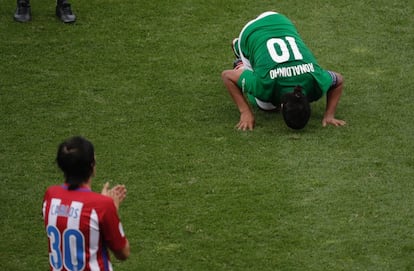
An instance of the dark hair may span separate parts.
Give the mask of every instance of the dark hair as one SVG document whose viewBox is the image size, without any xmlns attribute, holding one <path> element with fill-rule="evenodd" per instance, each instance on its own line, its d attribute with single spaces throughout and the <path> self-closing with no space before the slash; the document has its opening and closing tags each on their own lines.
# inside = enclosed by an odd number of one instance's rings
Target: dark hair
<svg viewBox="0 0 414 271">
<path fill-rule="evenodd" d="M 293 129 L 301 129 L 305 127 L 309 120 L 311 112 L 310 104 L 306 96 L 302 92 L 302 86 L 296 86 L 293 92 L 283 95 L 282 100 L 282 114 L 285 122 L 287 126 Z"/>
<path fill-rule="evenodd" d="M 76 136 L 68 139 L 61 143 L 58 148 L 57 154 L 56 161 L 59 167 L 63 172 L 65 177 L 65 181 L 69 186 L 69 190 L 73 190 L 78 188 L 81 184 L 85 182 L 92 176 L 95 163 L 95 159 L 94 148 L 92 143 L 86 139 L 80 136 Z"/>
</svg>

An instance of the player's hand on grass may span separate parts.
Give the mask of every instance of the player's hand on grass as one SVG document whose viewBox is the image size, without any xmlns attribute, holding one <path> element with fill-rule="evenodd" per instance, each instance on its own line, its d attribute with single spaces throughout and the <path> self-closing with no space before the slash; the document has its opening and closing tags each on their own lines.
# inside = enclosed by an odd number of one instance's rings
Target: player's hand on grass
<svg viewBox="0 0 414 271">
<path fill-rule="evenodd" d="M 104 184 L 101 194 L 112 198 L 117 209 L 118 210 L 121 203 L 121 202 L 125 199 L 127 191 L 125 185 L 117 185 L 110 189 L 109 182 L 108 182 Z"/>
<path fill-rule="evenodd" d="M 247 130 L 253 130 L 253 129 L 255 125 L 255 120 L 252 112 L 250 111 L 244 111 L 246 112 L 242 112 L 240 116 L 240 120 L 238 124 L 236 126 L 237 129 L 240 130 L 246 131 Z"/>
<path fill-rule="evenodd" d="M 339 126 L 343 126 L 347 123 L 343 120 L 340 120 L 333 117 L 327 116 L 328 117 L 324 117 L 322 121 L 322 126 L 325 127 L 328 125 L 332 125 L 337 127 Z"/>
</svg>

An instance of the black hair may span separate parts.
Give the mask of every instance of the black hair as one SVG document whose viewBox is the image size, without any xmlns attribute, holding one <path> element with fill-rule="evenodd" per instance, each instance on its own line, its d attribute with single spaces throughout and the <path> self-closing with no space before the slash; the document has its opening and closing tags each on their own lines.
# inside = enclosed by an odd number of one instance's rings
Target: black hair
<svg viewBox="0 0 414 271">
<path fill-rule="evenodd" d="M 293 129 L 299 130 L 304 128 L 308 122 L 311 114 L 311 109 L 310 104 L 306 96 L 302 92 L 302 86 L 296 86 L 293 92 L 283 95 L 282 100 L 282 114 L 285 122 L 287 126 Z"/>
<path fill-rule="evenodd" d="M 80 136 L 76 136 L 68 139 L 61 143 L 58 148 L 57 154 L 56 161 L 59 167 L 63 172 L 65 177 L 65 181 L 69 186 L 69 190 L 73 190 L 78 188 L 82 184 L 87 181 L 92 176 L 94 169 L 95 164 L 95 160 L 94 147 L 92 143 L 86 139 Z"/>
</svg>

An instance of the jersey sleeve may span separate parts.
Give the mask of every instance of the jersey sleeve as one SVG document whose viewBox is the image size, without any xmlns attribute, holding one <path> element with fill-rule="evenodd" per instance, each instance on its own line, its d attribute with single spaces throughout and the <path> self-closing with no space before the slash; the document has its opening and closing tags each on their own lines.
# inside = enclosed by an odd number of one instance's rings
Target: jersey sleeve
<svg viewBox="0 0 414 271">
<path fill-rule="evenodd" d="M 238 87 L 241 89 L 244 94 L 250 94 L 254 96 L 258 96 L 256 95 L 258 94 L 254 95 L 257 90 L 259 82 L 253 72 L 249 70 L 244 70 L 240 76 L 240 77 L 237 83 Z"/>
<path fill-rule="evenodd" d="M 334 83 L 334 79 L 328 71 L 323 69 L 319 67 L 317 67 L 312 75 L 316 83 L 316 85 L 311 89 L 313 90 L 307 94 L 308 98 L 310 102 L 311 102 L 315 101 L 319 99 L 328 92 L 328 91 L 333 84 Z"/>
<path fill-rule="evenodd" d="M 263 80 L 258 74 L 253 71 L 248 70 L 244 70 L 239 79 L 237 83 L 238 87 L 241 89 L 244 94 L 249 94 L 263 101 L 268 102 L 273 102 L 273 92 L 274 82 L 270 80 Z"/>
<path fill-rule="evenodd" d="M 106 210 L 103 218 L 102 225 L 103 234 L 102 235 L 106 244 L 112 251 L 116 251 L 121 249 L 125 247 L 127 240 L 120 220 L 115 206 L 112 200 L 109 200 L 106 205 Z"/>
</svg>

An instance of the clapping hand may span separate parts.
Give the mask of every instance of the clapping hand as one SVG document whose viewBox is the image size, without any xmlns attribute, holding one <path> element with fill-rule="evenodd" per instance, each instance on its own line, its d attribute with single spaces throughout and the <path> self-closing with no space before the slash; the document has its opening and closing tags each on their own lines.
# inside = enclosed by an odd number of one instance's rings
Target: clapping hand
<svg viewBox="0 0 414 271">
<path fill-rule="evenodd" d="M 117 209 L 118 210 L 121 203 L 125 198 L 126 196 L 127 191 L 125 185 L 117 185 L 112 188 L 109 188 L 109 182 L 106 182 L 103 187 L 101 194 L 112 198 Z"/>
</svg>

